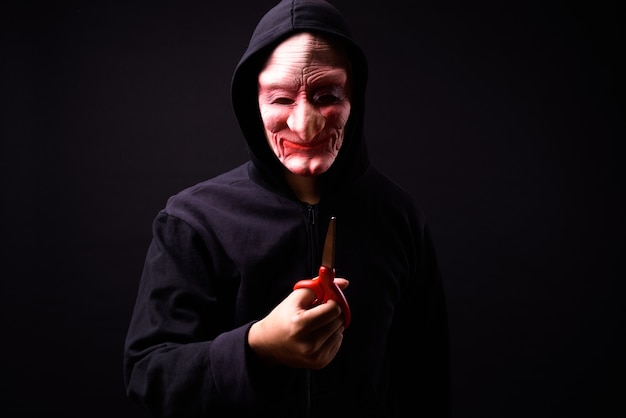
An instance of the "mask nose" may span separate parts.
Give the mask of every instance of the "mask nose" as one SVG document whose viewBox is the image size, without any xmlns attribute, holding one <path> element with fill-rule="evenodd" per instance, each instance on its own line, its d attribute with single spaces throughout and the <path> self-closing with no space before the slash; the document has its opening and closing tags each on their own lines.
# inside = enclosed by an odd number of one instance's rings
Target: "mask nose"
<svg viewBox="0 0 626 418">
<path fill-rule="evenodd" d="M 307 142 L 312 140 L 323 128 L 325 123 L 324 118 L 320 111 L 307 100 L 303 99 L 296 102 L 295 106 L 290 115 L 287 121 L 290 130 L 297 134 L 301 140 Z"/>
</svg>

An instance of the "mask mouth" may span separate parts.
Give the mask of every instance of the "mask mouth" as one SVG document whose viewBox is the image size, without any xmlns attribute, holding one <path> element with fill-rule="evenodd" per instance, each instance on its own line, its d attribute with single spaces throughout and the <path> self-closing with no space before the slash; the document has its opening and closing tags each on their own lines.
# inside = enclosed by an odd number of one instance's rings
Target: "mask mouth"
<svg viewBox="0 0 626 418">
<path fill-rule="evenodd" d="M 318 149 L 327 148 L 329 144 L 333 144 L 332 149 L 336 148 L 337 139 L 336 135 L 332 135 L 328 136 L 323 134 L 318 136 L 312 141 L 294 141 L 283 137 L 280 141 L 281 146 L 293 149 L 306 151 L 307 150 L 313 150 Z"/>
</svg>

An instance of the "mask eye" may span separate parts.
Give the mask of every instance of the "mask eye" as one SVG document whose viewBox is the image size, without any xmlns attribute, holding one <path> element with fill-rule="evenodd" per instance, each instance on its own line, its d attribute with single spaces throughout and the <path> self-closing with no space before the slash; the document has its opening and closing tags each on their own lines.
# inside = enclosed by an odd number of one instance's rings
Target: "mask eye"
<svg viewBox="0 0 626 418">
<path fill-rule="evenodd" d="M 271 104 L 284 105 L 290 105 L 294 103 L 294 100 L 288 97 L 276 97 L 271 100 Z"/>
<path fill-rule="evenodd" d="M 334 95 L 330 94 L 323 94 L 325 95 L 316 96 L 315 99 L 315 103 L 316 103 L 323 106 L 326 105 L 332 105 L 340 102 L 340 98 Z"/>
<path fill-rule="evenodd" d="M 323 89 L 318 90 L 313 96 L 312 101 L 316 104 L 322 106 L 327 106 L 337 104 L 344 100 L 346 96 L 343 90 L 340 86 L 330 86 Z"/>
</svg>

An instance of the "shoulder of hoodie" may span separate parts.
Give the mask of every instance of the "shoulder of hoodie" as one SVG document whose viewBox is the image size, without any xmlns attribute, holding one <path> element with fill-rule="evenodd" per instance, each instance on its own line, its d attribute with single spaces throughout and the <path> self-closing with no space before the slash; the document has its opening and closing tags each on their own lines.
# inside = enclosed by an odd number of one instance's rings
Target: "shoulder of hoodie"
<svg viewBox="0 0 626 418">
<path fill-rule="evenodd" d="M 420 218 L 425 219 L 425 214 L 423 209 L 416 196 L 409 192 L 406 188 L 371 164 L 357 182 L 356 193 L 365 200 L 373 202 L 378 206 L 387 206 L 389 210 L 407 213 L 411 212 L 415 214 Z"/>
<path fill-rule="evenodd" d="M 174 215 L 186 212 L 192 212 L 205 209 L 209 207 L 218 207 L 226 202 L 230 202 L 230 204 L 235 204 L 235 199 L 242 196 L 248 196 L 256 190 L 260 190 L 250 178 L 248 174 L 249 161 L 237 167 L 218 175 L 185 188 L 168 198 L 163 212 Z"/>
</svg>

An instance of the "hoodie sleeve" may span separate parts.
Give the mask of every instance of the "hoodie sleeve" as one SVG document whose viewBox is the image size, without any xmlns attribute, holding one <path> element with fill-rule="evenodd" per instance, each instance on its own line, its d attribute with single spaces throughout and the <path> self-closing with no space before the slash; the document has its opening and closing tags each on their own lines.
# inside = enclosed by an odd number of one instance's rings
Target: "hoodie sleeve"
<svg viewBox="0 0 626 418">
<path fill-rule="evenodd" d="M 124 359 L 124 376 L 129 397 L 140 402 L 156 417 L 205 416 L 208 411 L 229 410 L 260 405 L 266 402 L 263 389 L 271 384 L 258 379 L 274 377 L 271 386 L 277 388 L 279 373 L 254 373 L 258 366 L 247 345 L 247 334 L 252 322 L 234 328 L 224 326 L 230 321 L 228 313 L 221 310 L 217 297 L 221 286 L 216 278 L 212 277 L 211 258 L 199 234 L 188 224 L 173 216 L 161 212 L 153 223 L 153 239 L 149 247 L 136 301 L 125 344 Z"/>
<path fill-rule="evenodd" d="M 399 416 L 403 416 L 409 411 L 419 411 L 426 416 L 434 418 L 449 418 L 451 414 L 451 391 L 449 351 L 448 316 L 443 283 L 428 226 L 423 225 L 416 256 L 418 263 L 415 277 L 403 294 L 391 339 L 395 351 L 393 358 L 403 359 L 401 363 L 395 363 L 392 373 L 393 390 L 392 404 L 389 408 Z M 412 330 L 410 339 L 407 339 L 407 330 Z"/>
</svg>

